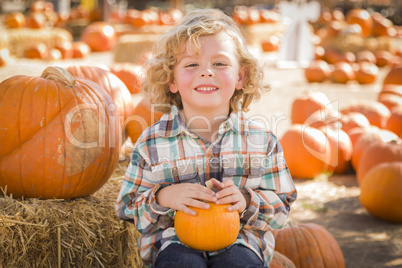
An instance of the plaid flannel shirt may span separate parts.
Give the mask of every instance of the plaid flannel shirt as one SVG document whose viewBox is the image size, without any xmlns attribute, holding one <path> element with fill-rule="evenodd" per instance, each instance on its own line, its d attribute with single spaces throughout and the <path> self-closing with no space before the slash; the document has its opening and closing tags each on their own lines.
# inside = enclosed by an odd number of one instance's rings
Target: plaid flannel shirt
<svg viewBox="0 0 402 268">
<path fill-rule="evenodd" d="M 263 128 L 256 122 L 247 118 L 244 112 L 232 112 L 227 120 L 220 125 L 216 140 L 212 143 L 202 139 L 190 132 L 186 127 L 179 110 L 173 105 L 171 112 L 162 116 L 161 120 L 145 130 L 135 144 L 132 154 L 132 158 L 125 175 L 116 203 L 116 209 L 118 216 L 125 220 L 132 221 L 141 234 L 138 240 L 140 255 L 145 265 L 150 266 L 156 258 L 158 253 L 172 243 L 180 243 L 174 228 L 175 210 L 156 204 L 155 193 L 162 188 L 177 183 L 196 183 L 204 185 L 207 180 L 214 178 L 223 181 L 231 179 L 243 191 L 248 192 L 251 196 L 250 206 L 241 214 L 241 228 L 235 244 L 241 244 L 253 250 L 263 261 L 267 267 L 272 258 L 274 249 L 274 239 L 271 230 L 281 228 L 286 222 L 291 203 L 296 199 L 297 194 L 294 184 L 287 167 L 279 141 L 271 132 Z M 219 252 L 204 252 L 205 255 L 219 254 Z"/>
</svg>

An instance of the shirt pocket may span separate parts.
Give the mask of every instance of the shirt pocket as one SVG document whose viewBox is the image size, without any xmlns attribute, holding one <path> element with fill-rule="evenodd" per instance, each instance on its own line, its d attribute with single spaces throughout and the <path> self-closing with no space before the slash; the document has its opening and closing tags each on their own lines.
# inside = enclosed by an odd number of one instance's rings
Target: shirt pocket
<svg viewBox="0 0 402 268">
<path fill-rule="evenodd" d="M 151 168 L 152 172 L 151 176 L 152 176 L 151 180 L 155 183 L 169 182 L 174 184 L 179 183 L 195 183 L 199 181 L 196 163 L 194 159 L 188 159 L 184 160 L 177 160 L 156 165 Z"/>
<path fill-rule="evenodd" d="M 223 169 L 223 174 L 224 180 L 233 179 L 234 183 L 239 187 L 245 187 L 249 188 L 254 189 L 258 188 L 261 182 L 261 179 L 265 179 L 266 167 L 265 169 L 266 161 L 266 156 L 264 155 L 252 154 L 249 153 L 245 154 L 236 154 L 228 155 L 222 158 L 221 161 Z"/>
</svg>

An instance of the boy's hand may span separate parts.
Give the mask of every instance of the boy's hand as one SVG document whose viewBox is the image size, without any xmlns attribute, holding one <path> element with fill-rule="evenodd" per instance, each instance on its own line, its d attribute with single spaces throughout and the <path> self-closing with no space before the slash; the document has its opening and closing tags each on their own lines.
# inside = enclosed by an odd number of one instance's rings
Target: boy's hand
<svg viewBox="0 0 402 268">
<path fill-rule="evenodd" d="M 204 209 L 209 209 L 210 205 L 204 202 L 214 202 L 218 199 L 215 196 L 215 192 L 202 185 L 190 183 L 180 183 L 182 184 L 177 184 L 166 187 L 163 188 L 156 193 L 156 202 L 161 206 L 170 208 L 175 210 L 179 210 L 187 214 L 192 215 L 196 215 L 195 211 L 189 208 L 189 206 Z"/>
<path fill-rule="evenodd" d="M 249 206 L 251 197 L 249 194 L 245 194 L 241 193 L 240 189 L 234 184 L 233 180 L 228 180 L 223 182 L 219 182 L 219 181 L 215 179 L 211 179 L 213 186 L 217 191 L 215 195 L 217 199 L 216 204 L 231 204 L 233 205 L 228 207 L 228 211 L 236 211 L 236 210 L 240 213 L 242 212 Z"/>
</svg>

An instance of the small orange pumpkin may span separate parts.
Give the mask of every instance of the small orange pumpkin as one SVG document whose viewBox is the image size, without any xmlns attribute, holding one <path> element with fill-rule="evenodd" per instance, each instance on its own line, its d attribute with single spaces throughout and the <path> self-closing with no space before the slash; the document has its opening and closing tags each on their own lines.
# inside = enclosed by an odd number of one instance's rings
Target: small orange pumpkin
<svg viewBox="0 0 402 268">
<path fill-rule="evenodd" d="M 346 15 L 346 20 L 348 24 L 357 24 L 361 26 L 363 36 L 366 37 L 370 36 L 372 28 L 373 22 L 373 20 L 370 14 L 367 10 L 363 9 L 351 9 Z"/>
<path fill-rule="evenodd" d="M 386 74 L 386 75 L 383 81 L 383 85 L 391 84 L 402 85 L 402 66 L 397 66 L 393 68 Z"/>
<path fill-rule="evenodd" d="M 327 79 L 329 78 L 331 71 L 329 66 L 328 63 L 322 60 L 315 60 L 305 69 L 304 74 L 308 82 L 323 82 Z"/>
<path fill-rule="evenodd" d="M 217 205 L 213 203 L 209 203 L 210 207 L 208 210 L 191 207 L 198 214 L 195 216 L 189 215 L 177 210 L 174 221 L 174 225 L 176 233 L 182 243 L 194 249 L 204 251 L 216 251 L 229 246 L 235 242 L 240 229 L 240 220 L 238 211 L 228 211 L 227 208 L 231 205 Z"/>
<path fill-rule="evenodd" d="M 144 71 L 142 66 L 140 65 L 127 62 L 123 63 L 116 63 L 111 66 L 111 72 L 116 75 L 116 76 L 122 80 L 132 94 L 136 94 L 141 92 L 142 90 L 142 84 L 144 81 Z"/>
<path fill-rule="evenodd" d="M 369 84 L 374 83 L 377 77 L 378 77 L 379 71 L 378 67 L 374 63 L 368 62 L 360 62 L 359 67 L 356 73 L 356 80 L 361 84 Z"/>
<path fill-rule="evenodd" d="M 402 162 L 393 162 L 381 163 L 369 171 L 365 176 L 360 187 L 361 192 L 359 198 L 362 205 L 364 207 L 373 215 L 386 221 L 397 223 L 402 223 L 402 179 Z"/>
<path fill-rule="evenodd" d="M 343 84 L 347 83 L 347 82 L 355 79 L 355 73 L 353 68 L 352 65 L 346 62 L 338 62 L 334 64 L 334 68 L 331 74 L 331 78 L 333 82 L 337 83 L 341 83 Z"/>
<path fill-rule="evenodd" d="M 274 251 L 273 257 L 269 265 L 270 268 L 296 268 L 296 267 L 292 261 L 284 255 L 278 252 L 279 251 Z"/>
<path fill-rule="evenodd" d="M 115 29 L 109 23 L 103 22 L 97 21 L 99 22 L 94 22 L 87 26 L 81 36 L 81 40 L 88 44 L 92 51 L 101 52 L 106 51 L 110 51 L 114 46 L 117 40 L 117 35 Z"/>
<path fill-rule="evenodd" d="M 10 28 L 21 28 L 25 26 L 26 22 L 26 20 L 24 14 L 20 12 L 12 12 L 14 13 L 7 14 L 5 18 L 5 24 Z"/>
</svg>

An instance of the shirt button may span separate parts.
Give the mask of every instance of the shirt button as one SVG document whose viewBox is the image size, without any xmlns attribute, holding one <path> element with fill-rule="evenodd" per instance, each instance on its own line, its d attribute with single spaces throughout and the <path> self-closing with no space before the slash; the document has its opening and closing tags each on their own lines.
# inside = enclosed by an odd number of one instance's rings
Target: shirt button
<svg viewBox="0 0 402 268">
<path fill-rule="evenodd" d="M 250 168 L 249 163 L 245 162 L 247 163 L 244 163 L 243 167 L 246 171 L 247 170 Z"/>
</svg>

